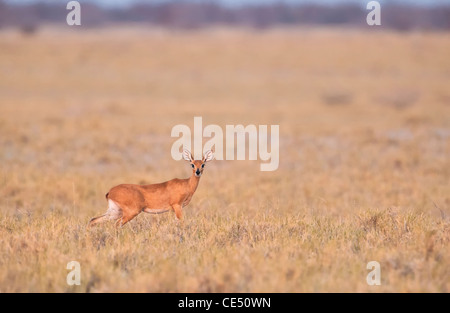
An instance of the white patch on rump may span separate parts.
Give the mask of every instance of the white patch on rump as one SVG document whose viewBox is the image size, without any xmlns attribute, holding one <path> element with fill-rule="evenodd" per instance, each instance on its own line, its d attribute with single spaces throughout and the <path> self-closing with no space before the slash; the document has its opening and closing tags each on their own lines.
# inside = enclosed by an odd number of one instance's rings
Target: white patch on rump
<svg viewBox="0 0 450 313">
<path fill-rule="evenodd" d="M 106 214 L 107 215 L 109 219 L 118 219 L 122 217 L 122 210 L 113 200 L 109 199 L 108 200 L 108 208 Z"/>
</svg>

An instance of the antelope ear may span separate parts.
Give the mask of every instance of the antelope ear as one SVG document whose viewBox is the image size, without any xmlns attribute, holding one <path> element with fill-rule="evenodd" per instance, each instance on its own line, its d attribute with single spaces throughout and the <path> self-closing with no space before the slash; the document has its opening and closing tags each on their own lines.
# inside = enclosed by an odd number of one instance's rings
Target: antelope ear
<svg viewBox="0 0 450 313">
<path fill-rule="evenodd" d="M 206 151 L 203 158 L 203 162 L 207 162 L 213 159 L 214 156 L 212 151 L 211 150 L 207 150 L 209 151 Z"/>
<path fill-rule="evenodd" d="M 193 158 L 191 152 L 187 150 L 183 150 L 183 154 L 182 154 L 184 159 L 191 162 L 193 161 Z"/>
</svg>

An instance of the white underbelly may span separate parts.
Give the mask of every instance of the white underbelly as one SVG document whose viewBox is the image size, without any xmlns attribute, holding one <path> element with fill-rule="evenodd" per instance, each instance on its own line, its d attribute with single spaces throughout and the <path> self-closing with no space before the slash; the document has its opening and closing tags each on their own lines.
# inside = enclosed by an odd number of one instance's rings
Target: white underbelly
<svg viewBox="0 0 450 313">
<path fill-rule="evenodd" d="M 146 213 L 155 214 L 159 214 L 167 212 L 171 209 L 169 208 L 157 209 L 145 208 L 143 211 Z"/>
</svg>

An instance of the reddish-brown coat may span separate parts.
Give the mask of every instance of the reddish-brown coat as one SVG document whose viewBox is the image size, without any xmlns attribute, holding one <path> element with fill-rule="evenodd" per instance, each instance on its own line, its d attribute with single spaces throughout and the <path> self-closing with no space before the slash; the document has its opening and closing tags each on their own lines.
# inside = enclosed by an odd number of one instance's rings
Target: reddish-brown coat
<svg viewBox="0 0 450 313">
<path fill-rule="evenodd" d="M 185 159 L 189 160 L 192 167 L 192 174 L 190 178 L 182 179 L 177 178 L 161 183 L 147 185 L 123 184 L 114 187 L 105 195 L 110 205 L 112 200 L 115 205 L 114 208 L 118 210 L 116 218 L 116 226 L 122 226 L 143 211 L 147 213 L 161 213 L 173 209 L 178 219 L 182 219 L 182 208 L 189 204 L 197 188 L 206 162 L 212 159 L 212 154 L 209 150 L 205 155 L 202 160 L 193 160 L 192 155 L 186 151 Z M 108 213 L 110 208 L 106 214 L 94 218 L 89 222 L 89 226 L 111 219 L 111 214 Z"/>
</svg>

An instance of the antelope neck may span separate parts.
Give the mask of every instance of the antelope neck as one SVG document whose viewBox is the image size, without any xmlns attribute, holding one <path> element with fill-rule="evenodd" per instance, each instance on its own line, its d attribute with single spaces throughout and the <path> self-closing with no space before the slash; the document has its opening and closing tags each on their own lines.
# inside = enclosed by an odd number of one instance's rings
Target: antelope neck
<svg viewBox="0 0 450 313">
<path fill-rule="evenodd" d="M 200 177 L 197 177 L 194 172 L 189 179 L 189 181 L 188 182 L 191 193 L 193 193 L 195 192 L 197 187 L 199 183 Z"/>
</svg>

